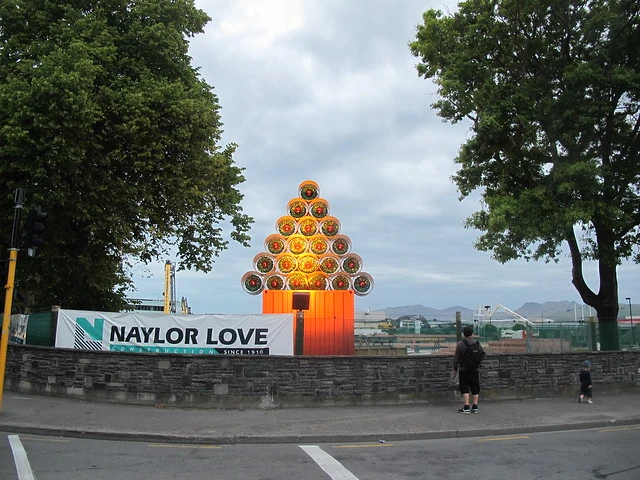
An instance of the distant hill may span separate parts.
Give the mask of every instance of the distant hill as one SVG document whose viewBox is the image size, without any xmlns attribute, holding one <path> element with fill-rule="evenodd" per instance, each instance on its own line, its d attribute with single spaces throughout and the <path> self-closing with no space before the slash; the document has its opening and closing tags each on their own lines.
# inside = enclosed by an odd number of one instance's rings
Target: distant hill
<svg viewBox="0 0 640 480">
<path fill-rule="evenodd" d="M 554 320 L 556 322 L 586 319 L 591 315 L 596 316 L 596 311 L 587 306 L 570 301 L 559 301 L 555 302 L 548 302 L 542 303 L 528 302 L 516 309 L 508 305 L 505 306 L 526 318 L 531 320 L 543 318 Z M 405 315 L 422 315 L 425 319 L 451 322 L 455 321 L 457 311 L 461 312 L 461 317 L 463 321 L 469 321 L 473 319 L 474 310 L 459 306 L 454 306 L 443 309 L 436 309 L 419 305 L 389 307 L 385 309 L 387 317 L 395 319 Z M 625 317 L 625 312 L 623 306 L 621 305 L 620 317 Z"/>
<path fill-rule="evenodd" d="M 456 306 L 449 307 L 445 309 L 436 309 L 419 305 L 390 307 L 385 309 L 387 317 L 394 319 L 407 315 L 420 315 L 429 320 L 435 319 L 441 321 L 455 321 L 456 312 L 460 311 L 463 319 L 467 319 L 471 320 L 473 317 L 473 310 L 464 307 Z"/>
</svg>

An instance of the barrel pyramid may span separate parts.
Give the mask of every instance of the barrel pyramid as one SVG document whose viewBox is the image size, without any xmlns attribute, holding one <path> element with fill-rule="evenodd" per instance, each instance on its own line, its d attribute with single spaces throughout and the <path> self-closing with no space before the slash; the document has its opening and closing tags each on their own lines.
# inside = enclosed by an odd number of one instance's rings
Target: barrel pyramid
<svg viewBox="0 0 640 480">
<path fill-rule="evenodd" d="M 319 196 L 318 183 L 308 180 L 301 183 L 298 188 L 298 195 L 287 203 L 287 214 L 279 218 L 275 223 L 276 232 L 266 237 L 264 244 L 264 251 L 256 255 L 253 260 L 253 269 L 244 274 L 241 281 L 243 289 L 250 294 L 256 295 L 266 290 L 353 290 L 356 295 L 363 296 L 371 292 L 373 285 L 372 276 L 362 270 L 363 263 L 361 257 L 351 251 L 352 243 L 350 238 L 342 233 L 340 221 L 331 215 L 329 202 Z"/>
</svg>

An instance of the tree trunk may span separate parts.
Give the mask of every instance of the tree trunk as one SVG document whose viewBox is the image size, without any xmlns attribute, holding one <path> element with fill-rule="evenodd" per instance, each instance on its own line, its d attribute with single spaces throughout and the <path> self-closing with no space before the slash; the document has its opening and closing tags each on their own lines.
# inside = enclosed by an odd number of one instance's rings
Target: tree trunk
<svg viewBox="0 0 640 480">
<path fill-rule="evenodd" d="M 618 297 L 618 290 L 616 266 L 610 264 L 603 260 L 599 260 L 599 269 L 600 289 L 597 298 L 596 304 L 592 306 L 596 309 L 598 316 L 601 350 L 620 350 L 619 337 L 619 332 L 617 320 L 619 308 Z"/>
<path fill-rule="evenodd" d="M 600 350 L 620 350 L 619 337 L 619 331 L 617 322 L 617 318 L 611 321 L 611 313 L 601 314 L 600 310 L 596 309 L 598 313 L 600 344 Z"/>
<path fill-rule="evenodd" d="M 585 304 L 594 308 L 597 312 L 601 350 L 620 350 L 619 331 L 617 321 L 619 307 L 618 300 L 618 290 L 616 266 L 601 258 L 598 262 L 600 288 L 598 294 L 592 291 L 586 283 L 584 279 L 582 265 L 582 258 L 575 235 L 572 230 L 567 237 L 571 253 L 572 267 L 572 282 Z"/>
</svg>

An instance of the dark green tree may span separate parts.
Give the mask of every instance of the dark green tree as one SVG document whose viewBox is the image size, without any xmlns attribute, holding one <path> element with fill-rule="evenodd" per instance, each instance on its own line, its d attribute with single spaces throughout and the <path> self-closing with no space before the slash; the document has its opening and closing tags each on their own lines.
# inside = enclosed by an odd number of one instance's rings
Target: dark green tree
<svg viewBox="0 0 640 480">
<path fill-rule="evenodd" d="M 0 3 L 0 192 L 0 244 L 5 247 L 10 238 L 14 189 L 24 187 L 27 207 L 39 206 L 49 214 L 45 242 L 33 259 L 21 253 L 17 275 L 19 288 L 31 293 L 34 308 L 45 308 L 55 304 L 68 308 L 115 310 L 125 306 L 124 293 L 131 285 L 130 264 L 158 260 L 172 248 L 177 249 L 179 268 L 210 272 L 216 257 L 229 245 L 223 227 L 231 229 L 230 238 L 247 246 L 252 219 L 243 213 L 238 185 L 244 182 L 242 171 L 232 160 L 236 145 L 220 146 L 222 126 L 217 96 L 192 65 L 187 42 L 211 20 L 189 0 L 18 0 Z"/>
<path fill-rule="evenodd" d="M 490 324 L 488 325 L 484 325 L 483 328 L 483 334 L 485 338 L 487 341 L 492 340 L 500 340 L 501 338 L 501 333 L 499 329 L 495 326 Z"/>
<path fill-rule="evenodd" d="M 639 16 L 640 2 L 634 0 L 471 0 L 460 3 L 458 12 L 446 15 L 436 9 L 425 12 L 409 50 L 420 59 L 418 74 L 437 83 L 439 98 L 433 105 L 441 117 L 453 123 L 469 120 L 472 135 L 462 146 L 456 159 L 459 169 L 453 178 L 463 199 L 479 188 L 482 193 L 481 209 L 468 218 L 465 225 L 482 231 L 475 245 L 480 251 L 490 251 L 499 263 L 515 259 L 557 261 L 567 246 L 572 261 L 572 282 L 584 302 L 597 310 L 602 349 L 618 350 L 618 291 L 617 268 L 624 259 L 640 262 L 639 242 L 640 206 L 640 136 L 639 98 L 640 94 Z M 585 261 L 598 262 L 599 290 L 591 289 L 582 274 Z"/>
</svg>

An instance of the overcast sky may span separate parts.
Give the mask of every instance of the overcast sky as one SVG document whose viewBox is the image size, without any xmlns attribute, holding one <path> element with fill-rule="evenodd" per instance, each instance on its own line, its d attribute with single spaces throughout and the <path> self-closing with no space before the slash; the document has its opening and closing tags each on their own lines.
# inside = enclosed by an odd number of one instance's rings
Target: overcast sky
<svg viewBox="0 0 640 480">
<path fill-rule="evenodd" d="M 217 260 L 212 272 L 205 274 L 181 271 L 176 273 L 177 298 L 186 297 L 194 313 L 261 313 L 261 296 L 247 295 L 240 285 L 241 276 L 252 269 L 253 256 L 264 251 L 264 238 L 275 232 L 275 221 L 287 212 L 287 202 L 297 196 L 298 185 L 307 179 L 319 183 L 320 195 L 330 203 L 330 214 L 341 220 L 342 232 L 352 239 L 352 251 L 363 258 L 363 269 L 374 277 L 374 288 L 368 295 L 356 298 L 356 310 L 419 304 L 439 309 L 454 306 L 470 308 L 499 303 L 515 310 L 524 303 L 567 300 L 582 303 L 571 283 L 568 254 L 557 264 L 510 262 L 503 266 L 472 246 L 479 232 L 463 228 L 463 220 L 479 207 L 477 195 L 460 202 L 451 177 L 455 170 L 454 159 L 468 132 L 468 126 L 445 124 L 429 106 L 436 100 L 433 83 L 418 77 L 407 43 L 413 40 L 423 12 L 429 8 L 452 9 L 457 2 L 425 0 L 195 0 L 212 19 L 205 31 L 191 41 L 192 63 L 215 90 L 220 102 L 224 129 L 223 143 L 238 143 L 235 162 L 245 169 L 246 182 L 239 187 L 244 195 L 243 208 L 254 220 L 251 249 L 232 244 Z M 163 262 L 133 269 L 137 298 L 161 299 L 164 287 Z M 640 280 L 637 266 L 627 263 L 619 268 L 619 290 L 621 304 L 628 295 L 640 304 Z M 596 264 L 588 264 L 585 271 L 592 290 L 598 291 Z"/>
</svg>

